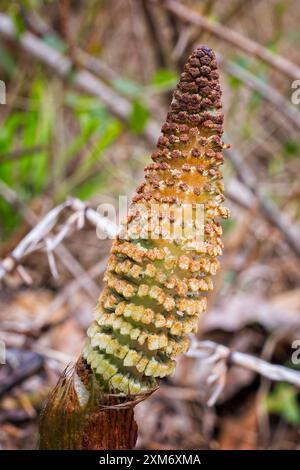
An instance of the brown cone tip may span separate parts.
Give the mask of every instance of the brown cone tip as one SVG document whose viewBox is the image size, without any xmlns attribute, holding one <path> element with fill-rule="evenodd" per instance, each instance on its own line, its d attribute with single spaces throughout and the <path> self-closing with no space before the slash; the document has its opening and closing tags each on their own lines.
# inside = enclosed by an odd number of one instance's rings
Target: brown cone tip
<svg viewBox="0 0 300 470">
<path fill-rule="evenodd" d="M 172 167 L 189 174 L 194 163 L 199 175 L 204 176 L 207 165 L 212 176 L 216 179 L 220 176 L 216 169 L 224 160 L 221 152 L 224 147 L 221 137 L 223 133 L 223 123 L 224 117 L 222 112 L 221 93 L 216 57 L 212 49 L 205 45 L 201 45 L 190 56 L 174 92 L 170 110 L 167 115 L 167 119 L 161 128 L 162 134 L 157 141 L 157 148 L 151 156 L 155 164 L 149 165 L 145 168 L 147 183 L 143 183 L 137 190 L 137 195 L 133 198 L 133 202 L 147 201 L 152 202 L 158 201 L 162 203 L 174 203 L 193 202 L 192 197 L 188 196 L 189 183 L 193 180 L 194 196 L 201 196 L 196 202 L 204 202 L 205 185 L 195 185 L 197 179 L 188 174 L 185 178 L 170 177 L 165 182 L 170 191 L 162 191 L 159 182 L 157 172 L 163 172 L 166 176 Z M 176 181 L 179 184 L 176 195 L 172 193 L 171 187 L 176 185 Z M 202 182 L 206 181 L 202 177 Z M 180 193 L 185 191 L 185 195 Z"/>
<path fill-rule="evenodd" d="M 217 62 L 214 52 L 207 46 L 203 45 L 196 49 L 189 58 L 176 89 L 171 106 L 171 111 L 167 117 L 167 124 L 164 125 L 162 130 L 164 134 L 177 129 L 171 125 L 183 123 L 190 126 L 201 126 L 205 129 L 213 131 L 221 135 L 223 131 L 222 129 L 223 117 L 222 113 L 215 112 L 222 107 L 221 102 L 221 92 L 219 82 L 219 75 L 217 69 Z"/>
</svg>

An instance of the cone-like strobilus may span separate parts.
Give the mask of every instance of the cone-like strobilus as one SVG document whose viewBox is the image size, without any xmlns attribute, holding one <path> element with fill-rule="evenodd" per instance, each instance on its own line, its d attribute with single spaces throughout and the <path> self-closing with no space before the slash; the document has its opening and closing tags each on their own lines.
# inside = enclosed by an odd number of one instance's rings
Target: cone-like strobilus
<svg viewBox="0 0 300 470">
<path fill-rule="evenodd" d="M 124 228 L 113 244 L 104 279 L 104 287 L 96 307 L 95 319 L 88 330 L 88 340 L 73 371 L 66 372 L 49 397 L 41 417 L 40 428 L 40 448 L 53 449 L 126 449 L 134 446 L 137 428 L 133 416 L 133 406 L 156 388 L 158 379 L 168 376 L 175 370 L 175 357 L 189 349 L 189 334 L 196 332 L 199 316 L 206 309 L 207 293 L 213 289 L 212 277 L 219 268 L 218 256 L 222 254 L 222 230 L 219 219 L 228 217 L 228 211 L 222 204 L 224 200 L 221 165 L 225 146 L 221 139 L 223 131 L 223 119 L 220 88 L 216 57 L 208 46 L 200 46 L 190 56 L 174 92 L 172 103 L 152 158 L 153 162 L 145 167 L 145 179 L 136 190 Z"/>
</svg>

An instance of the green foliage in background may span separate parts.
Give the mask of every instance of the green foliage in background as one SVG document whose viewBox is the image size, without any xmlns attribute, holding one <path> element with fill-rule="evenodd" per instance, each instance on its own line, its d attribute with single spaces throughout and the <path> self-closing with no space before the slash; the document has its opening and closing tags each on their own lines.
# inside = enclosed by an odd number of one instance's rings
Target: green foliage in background
<svg viewBox="0 0 300 470">
<path fill-rule="evenodd" d="M 62 94 L 63 103 L 58 103 L 59 99 L 56 95 L 55 87 L 49 85 L 45 76 L 41 75 L 35 79 L 29 89 L 28 96 L 20 106 L 16 106 L 7 116 L 0 128 L 0 179 L 17 193 L 19 199 L 28 204 L 33 200 L 44 194 L 52 198 L 54 203 L 59 202 L 69 195 L 73 194 L 83 198 L 90 198 L 102 185 L 106 177 L 97 170 L 102 154 L 118 137 L 122 129 L 121 123 L 110 115 L 104 107 L 94 98 L 84 97 L 75 93 Z M 19 214 L 4 199 L 0 197 L 0 208 L 1 236 L 5 238 L 16 228 L 20 220 Z M 58 119 L 58 114 L 62 114 L 62 118 Z M 59 134 L 62 138 L 57 142 Z"/>
<path fill-rule="evenodd" d="M 3 121 L 0 130 L 0 178 L 7 186 L 15 191 L 19 199 L 30 207 L 31 202 L 45 195 L 56 204 L 62 201 L 69 195 L 75 195 L 83 199 L 89 199 L 108 184 L 108 167 L 101 168 L 102 153 L 117 140 L 122 130 L 122 124 L 110 114 L 105 107 L 94 98 L 73 92 L 67 92 L 63 89 L 57 90 L 54 79 L 49 80 L 37 64 L 32 72 L 33 81 L 27 80 L 25 89 L 18 93 L 18 98 Z M 139 136 L 144 130 L 151 114 L 149 104 L 152 94 L 168 92 L 176 85 L 178 74 L 168 69 L 158 69 L 149 80 L 148 85 L 142 85 L 129 79 L 121 77 L 113 81 L 112 85 L 117 91 L 131 100 L 132 105 L 129 123 L 130 132 Z M 0 207 L 1 237 L 6 238 L 17 228 L 22 218 L 16 209 L 0 197 Z M 0 66 L 9 79 L 16 80 L 18 69 L 17 63 L 7 48 L 0 44 Z M 42 39 L 50 46 L 62 53 L 66 51 L 66 44 L 58 35 L 50 33 Z M 11 14 L 18 32 L 22 36 L 23 29 L 22 18 L 18 9 L 12 7 Z"/>
<path fill-rule="evenodd" d="M 178 74 L 170 70 L 166 69 L 158 69 L 154 74 L 151 80 L 151 84 L 154 89 L 162 91 L 169 91 L 174 89 L 177 83 L 179 78 Z"/>
<path fill-rule="evenodd" d="M 281 416 L 284 420 L 293 425 L 297 425 L 300 424 L 300 407 L 298 399 L 298 394 L 296 390 L 292 385 L 284 383 L 277 383 L 273 389 L 266 398 L 265 402 L 266 410 L 271 414 L 275 414 Z"/>
</svg>

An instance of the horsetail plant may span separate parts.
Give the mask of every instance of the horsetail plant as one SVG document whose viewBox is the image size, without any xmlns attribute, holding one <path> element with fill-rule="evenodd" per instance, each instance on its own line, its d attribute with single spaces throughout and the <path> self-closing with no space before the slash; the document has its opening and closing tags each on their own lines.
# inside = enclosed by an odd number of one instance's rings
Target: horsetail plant
<svg viewBox="0 0 300 470">
<path fill-rule="evenodd" d="M 104 278 L 105 286 L 97 304 L 95 320 L 88 330 L 88 340 L 73 372 L 65 373 L 49 397 L 40 421 L 40 447 L 64 449 L 124 449 L 134 447 L 137 429 L 133 416 L 133 407 L 137 402 L 153 392 L 157 386 L 157 379 L 171 375 L 175 367 L 175 357 L 189 349 L 189 334 L 196 332 L 199 315 L 206 309 L 207 293 L 213 289 L 212 277 L 219 268 L 218 256 L 222 254 L 222 230 L 219 219 L 228 217 L 229 212 L 222 204 L 224 200 L 221 166 L 223 162 L 222 150 L 227 146 L 221 141 L 223 119 L 219 78 L 215 53 L 206 46 L 200 46 L 190 56 L 174 93 L 172 103 L 152 158 L 153 162 L 145 168 L 145 180 L 136 190 L 124 228 L 114 242 Z M 198 208 L 203 208 L 202 218 Z"/>
</svg>

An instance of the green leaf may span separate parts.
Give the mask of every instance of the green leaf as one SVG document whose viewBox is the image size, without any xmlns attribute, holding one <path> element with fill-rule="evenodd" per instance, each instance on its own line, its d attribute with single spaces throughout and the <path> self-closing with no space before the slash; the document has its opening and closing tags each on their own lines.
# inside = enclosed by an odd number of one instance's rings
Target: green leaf
<svg viewBox="0 0 300 470">
<path fill-rule="evenodd" d="M 74 157 L 83 149 L 96 130 L 100 123 L 95 123 L 94 120 L 90 120 L 82 124 L 82 128 L 80 132 L 73 140 L 63 153 L 62 152 L 61 159 L 65 162 Z"/>
<path fill-rule="evenodd" d="M 13 77 L 16 71 L 16 62 L 13 56 L 4 48 L 0 46 L 0 63 L 3 68 L 10 77 Z"/>
<path fill-rule="evenodd" d="M 140 85 L 130 80 L 122 78 L 118 78 L 113 81 L 113 86 L 116 90 L 117 91 L 123 94 L 133 98 L 137 98 L 141 95 L 143 91 L 143 87 Z"/>
<path fill-rule="evenodd" d="M 12 208 L 4 199 L 0 198 L 0 236 L 2 241 L 8 238 L 11 232 L 15 229 L 22 218 L 19 213 Z"/>
<path fill-rule="evenodd" d="M 229 271 L 225 274 L 224 281 L 225 283 L 231 285 L 235 282 L 237 277 L 237 273 L 233 271 Z"/>
<path fill-rule="evenodd" d="M 277 383 L 272 392 L 266 397 L 265 404 L 266 408 L 269 413 L 277 414 L 283 418 L 289 423 L 297 426 L 300 422 L 300 409 L 298 401 L 298 393 L 292 385 L 284 383 Z"/>
<path fill-rule="evenodd" d="M 174 72 L 170 70 L 166 69 L 160 69 L 156 71 L 151 80 L 151 85 L 153 85 L 156 89 L 165 90 L 171 90 L 176 86 L 178 79 L 178 75 Z"/>
<path fill-rule="evenodd" d="M 13 11 L 15 12 L 12 12 L 12 20 L 14 24 L 16 31 L 17 36 L 19 39 L 26 30 L 26 26 L 21 15 L 17 11 Z"/>
<path fill-rule="evenodd" d="M 111 119 L 107 124 L 104 130 L 100 135 L 98 140 L 94 144 L 92 149 L 89 154 L 85 159 L 84 163 L 81 166 L 80 172 L 83 174 L 83 172 L 91 169 L 93 165 L 100 159 L 103 151 L 113 143 L 120 134 L 122 127 L 121 123 L 119 121 Z"/>
<path fill-rule="evenodd" d="M 242 83 L 238 78 L 233 76 L 229 76 L 228 78 L 228 82 L 230 86 L 233 90 L 238 90 L 240 87 Z"/>
<path fill-rule="evenodd" d="M 236 220 L 235 220 L 232 218 L 228 219 L 223 219 L 222 222 L 222 226 L 224 234 L 231 232 L 236 226 Z"/>
<path fill-rule="evenodd" d="M 4 153 L 9 152 L 14 148 L 14 144 L 15 136 L 23 123 L 23 113 L 19 112 L 15 112 L 6 118 L 2 126 L 0 126 L 0 154 Z M 2 163 L 0 166 L 0 176 L 6 183 L 10 185 L 14 185 L 14 171 L 13 171 L 18 163 L 14 163 L 11 167 L 11 165 Z"/>
<path fill-rule="evenodd" d="M 114 142 L 120 134 L 122 130 L 122 125 L 118 120 L 112 119 L 111 119 L 102 134 L 101 137 L 100 141 L 98 143 L 98 148 L 101 152 L 102 151 L 104 150 Z"/>
<path fill-rule="evenodd" d="M 297 141 L 290 139 L 291 140 L 287 140 L 283 145 L 283 148 L 284 154 L 286 157 L 287 158 L 292 158 L 296 157 L 299 153 L 299 145 Z"/>
<path fill-rule="evenodd" d="M 133 104 L 131 112 L 129 121 L 131 130 L 136 134 L 138 134 L 142 133 L 147 123 L 150 114 L 148 109 L 145 105 L 145 104 L 138 100 L 136 100 Z"/>
<path fill-rule="evenodd" d="M 288 5 L 286 1 L 277 1 L 274 6 L 274 15 L 275 13 L 276 17 L 281 18 L 286 11 L 288 7 Z"/>
<path fill-rule="evenodd" d="M 55 34 L 47 33 L 43 38 L 44 42 L 51 47 L 56 50 L 62 53 L 66 51 L 67 47 L 66 43 L 64 42 L 62 38 L 61 38 Z"/>
<path fill-rule="evenodd" d="M 107 177 L 104 172 L 100 173 L 100 172 L 82 184 L 77 188 L 76 188 L 74 192 L 75 196 L 76 196 L 82 200 L 86 200 L 90 199 L 93 195 L 99 193 L 99 192 L 103 186 L 107 181 Z"/>
<path fill-rule="evenodd" d="M 251 62 L 249 58 L 245 56 L 241 55 L 237 55 L 237 56 L 233 58 L 233 62 L 239 66 L 243 68 L 248 69 Z"/>
<path fill-rule="evenodd" d="M 109 115 L 106 108 L 103 104 L 93 97 L 78 94 L 69 92 L 66 96 L 66 104 L 75 111 L 79 118 L 81 123 L 86 123 L 91 117 L 96 119 L 101 126 L 105 122 Z"/>
</svg>

